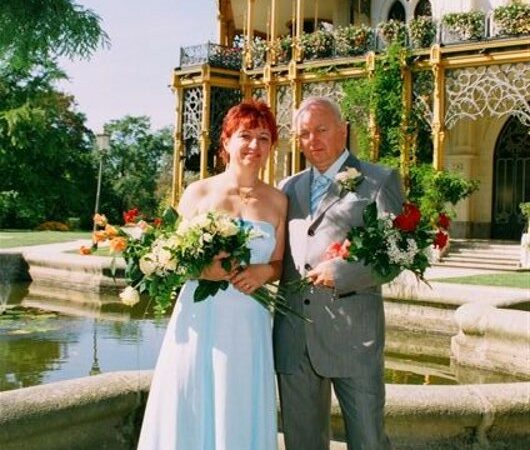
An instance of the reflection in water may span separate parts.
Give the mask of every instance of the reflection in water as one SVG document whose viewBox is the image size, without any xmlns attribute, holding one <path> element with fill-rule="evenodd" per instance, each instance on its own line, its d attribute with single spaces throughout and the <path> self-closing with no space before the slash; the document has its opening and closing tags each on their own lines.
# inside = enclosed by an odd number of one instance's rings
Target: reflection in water
<svg viewBox="0 0 530 450">
<path fill-rule="evenodd" d="M 72 301 L 67 300 L 69 292 L 64 291 L 48 297 L 50 291 L 32 284 L 27 290 L 27 286 L 13 286 L 4 313 L 0 315 L 0 391 L 13 389 L 118 370 L 140 370 L 154 368 L 168 318 L 155 320 L 146 300 L 131 309 L 122 304 L 116 296 L 99 296 L 95 299 L 72 292 Z"/>
<path fill-rule="evenodd" d="M 116 296 L 108 295 L 101 296 L 73 291 L 51 289 L 33 284 L 29 285 L 16 285 L 5 287 L 0 292 L 5 311 L 0 312 L 0 391 L 13 389 L 119 370 L 134 370 L 153 369 L 167 324 L 168 317 L 155 320 L 149 302 L 145 299 L 133 308 L 125 307 Z M 511 376 L 452 366 L 450 360 L 450 336 L 411 332 L 389 329 L 387 333 L 385 379 L 387 383 L 424 384 L 486 383 L 516 381 L 520 380 Z"/>
</svg>

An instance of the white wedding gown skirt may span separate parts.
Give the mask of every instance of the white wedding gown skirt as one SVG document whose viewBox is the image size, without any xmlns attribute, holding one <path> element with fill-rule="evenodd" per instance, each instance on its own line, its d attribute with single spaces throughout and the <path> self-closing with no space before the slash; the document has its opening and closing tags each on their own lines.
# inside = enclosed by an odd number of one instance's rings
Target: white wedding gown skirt
<svg viewBox="0 0 530 450">
<path fill-rule="evenodd" d="M 271 333 L 271 314 L 255 300 L 231 287 L 201 302 L 194 303 L 193 294 L 198 282 L 188 282 L 182 289 L 166 332 L 154 373 L 141 431 L 138 450 L 276 450 L 277 444 L 276 404 Z M 251 240 L 251 263 L 267 263 L 275 246 L 274 226 L 266 222 L 248 222 L 263 235 Z"/>
</svg>

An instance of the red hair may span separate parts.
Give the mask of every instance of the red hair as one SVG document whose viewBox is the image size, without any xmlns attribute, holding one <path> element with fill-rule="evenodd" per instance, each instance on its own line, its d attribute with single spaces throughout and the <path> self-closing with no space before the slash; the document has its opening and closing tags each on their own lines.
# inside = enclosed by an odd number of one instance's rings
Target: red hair
<svg viewBox="0 0 530 450">
<path fill-rule="evenodd" d="M 263 102 L 252 99 L 246 100 L 231 108 L 226 115 L 223 120 L 221 136 L 221 144 L 220 155 L 224 162 L 228 163 L 228 155 L 222 144 L 231 137 L 234 132 L 238 130 L 241 126 L 248 129 L 256 128 L 261 126 L 269 130 L 271 137 L 271 142 L 273 146 L 278 140 L 278 132 L 275 119 L 268 105 Z"/>
</svg>

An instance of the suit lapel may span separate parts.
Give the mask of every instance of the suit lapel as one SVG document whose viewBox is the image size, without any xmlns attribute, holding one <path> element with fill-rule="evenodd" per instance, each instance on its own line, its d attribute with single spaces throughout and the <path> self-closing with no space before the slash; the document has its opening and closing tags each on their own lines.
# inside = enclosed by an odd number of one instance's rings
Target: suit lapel
<svg viewBox="0 0 530 450">
<path fill-rule="evenodd" d="M 314 215 L 312 219 L 312 224 L 318 221 L 323 214 L 332 206 L 340 200 L 346 193 L 335 180 L 333 180 L 328 190 L 323 198 Z M 356 168 L 360 173 L 360 162 L 354 155 L 350 153 L 348 157 L 341 167 L 339 172 L 346 170 L 351 167 Z M 310 185 L 307 189 L 310 190 Z"/>
</svg>

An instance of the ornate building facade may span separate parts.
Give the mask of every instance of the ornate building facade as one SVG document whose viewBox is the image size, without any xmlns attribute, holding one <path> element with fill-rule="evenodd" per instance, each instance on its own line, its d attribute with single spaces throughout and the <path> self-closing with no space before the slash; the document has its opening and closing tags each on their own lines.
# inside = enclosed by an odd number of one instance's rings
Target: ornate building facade
<svg viewBox="0 0 530 450">
<path fill-rule="evenodd" d="M 218 44 L 200 45 L 181 49 L 180 67 L 174 71 L 173 87 L 176 97 L 176 109 L 174 199 L 176 203 L 182 190 L 186 170 L 198 171 L 202 178 L 215 170 L 221 119 L 228 108 L 243 98 L 260 98 L 268 102 L 276 116 L 280 130 L 280 142 L 263 175 L 267 181 L 272 183 L 303 168 L 305 163 L 290 130 L 292 113 L 303 99 L 311 95 L 325 95 L 341 100 L 342 84 L 347 80 L 370 76 L 376 60 L 388 44 L 387 24 L 390 20 L 403 23 L 404 40 L 414 56 L 403 68 L 403 101 L 408 109 L 418 107 L 430 129 L 432 140 L 432 160 L 435 168 L 456 171 L 481 182 L 479 190 L 458 206 L 453 236 L 502 239 L 519 239 L 524 222 L 517 205 L 530 199 L 530 10 L 523 2 L 505 9 L 512 2 L 500 0 L 469 0 L 453 1 L 431 0 L 217 0 Z M 410 30 L 419 18 L 428 18 L 431 34 L 419 42 Z M 411 162 L 405 144 L 402 153 L 402 169 L 405 175 Z M 355 130 L 351 130 L 350 148 L 356 152 Z M 349 44 L 341 47 L 346 35 Z M 427 92 L 424 80 L 428 78 Z"/>
</svg>

